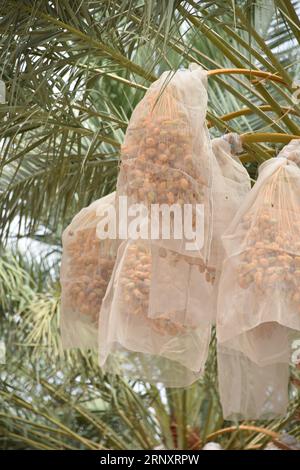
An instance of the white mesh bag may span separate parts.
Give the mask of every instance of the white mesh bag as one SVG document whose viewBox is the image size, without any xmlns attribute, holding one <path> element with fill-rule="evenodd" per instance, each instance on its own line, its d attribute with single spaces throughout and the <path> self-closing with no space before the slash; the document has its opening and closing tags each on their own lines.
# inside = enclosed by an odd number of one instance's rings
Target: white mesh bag
<svg viewBox="0 0 300 470">
<path fill-rule="evenodd" d="M 115 192 L 95 201 L 87 207 L 82 209 L 73 219 L 62 235 L 63 251 L 60 271 L 61 293 L 61 302 L 60 323 L 62 343 L 65 349 L 76 347 L 97 349 L 98 327 L 98 321 L 101 304 L 109 282 L 113 268 L 119 243 L 118 239 L 101 239 L 97 236 L 100 222 L 106 220 L 109 215 L 108 208 L 114 208 L 115 200 Z M 112 216 L 110 228 L 114 229 L 115 220 Z"/>
<path fill-rule="evenodd" d="M 122 160 L 117 187 L 117 202 L 119 196 L 127 196 L 128 205 L 142 203 L 149 212 L 141 218 L 144 225 L 149 223 L 151 204 L 176 204 L 182 209 L 185 203 L 192 206 L 191 221 L 194 228 L 196 222 L 196 204 L 204 205 L 203 236 L 199 243 L 195 242 L 193 251 L 187 248 L 188 238 L 184 232 L 178 240 L 171 237 L 164 239 L 160 230 L 156 238 L 148 234 L 148 239 L 138 240 L 131 236 L 121 244 L 111 281 L 101 309 L 99 331 L 100 365 L 110 371 L 122 371 L 131 376 L 155 382 L 160 381 L 169 386 L 184 386 L 196 380 L 202 372 L 207 355 L 211 329 L 212 275 L 209 271 L 208 261 L 212 234 L 211 218 L 212 202 L 211 190 L 212 178 L 212 150 L 205 122 L 207 103 L 207 74 L 201 68 L 192 66 L 189 70 L 180 70 L 175 73 L 166 72 L 151 86 L 131 117 L 122 151 Z M 171 218 L 170 234 L 174 234 L 177 221 Z"/>
<path fill-rule="evenodd" d="M 219 287 L 217 323 L 217 335 L 219 346 L 219 375 L 221 399 L 225 416 L 229 417 L 266 418 L 284 414 L 287 405 L 288 367 L 291 355 L 291 346 L 294 339 L 299 337 L 300 325 L 300 297 L 299 293 L 300 273 L 300 195 L 299 191 L 300 177 L 300 141 L 292 140 L 276 158 L 272 158 L 261 165 L 258 180 L 238 212 L 223 238 L 226 255 Z M 235 370 L 234 379 L 229 375 Z"/>
</svg>

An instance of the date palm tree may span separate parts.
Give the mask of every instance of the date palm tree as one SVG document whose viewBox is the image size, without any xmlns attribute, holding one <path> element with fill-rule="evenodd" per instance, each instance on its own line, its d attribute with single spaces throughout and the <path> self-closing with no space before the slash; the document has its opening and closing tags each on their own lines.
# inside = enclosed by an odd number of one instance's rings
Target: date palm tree
<svg viewBox="0 0 300 470">
<path fill-rule="evenodd" d="M 81 351 L 63 352 L 59 342 L 58 325 L 60 292 L 59 269 L 62 230 L 79 210 L 94 200 L 114 190 L 118 171 L 119 149 L 132 111 L 149 86 L 164 70 L 177 68 L 195 62 L 210 71 L 209 111 L 207 118 L 213 136 L 232 130 L 244 135 L 244 152 L 242 159 L 252 178 L 256 178 L 257 165 L 271 156 L 293 136 L 300 137 L 300 96 L 298 79 L 300 74 L 300 2 L 296 0 L 219 0 L 215 1 L 171 0 L 98 0 L 86 2 L 82 0 L 2 0 L 0 6 L 0 116 L 0 215 L 1 219 L 0 302 L 0 334 L 6 346 L 6 359 L 0 367 L 0 448 L 16 449 L 147 449 L 160 448 L 200 449 L 207 441 L 216 440 L 226 449 L 261 449 L 271 440 L 288 449 L 300 434 L 299 418 L 299 370 L 291 367 L 290 406 L 287 415 L 281 420 L 227 424 L 223 419 L 217 390 L 215 341 L 213 337 L 204 376 L 189 388 L 175 390 L 103 375 L 92 352 L 85 354 Z M 19 248 L 23 237 L 43 244 L 43 256 L 30 256 Z"/>
</svg>

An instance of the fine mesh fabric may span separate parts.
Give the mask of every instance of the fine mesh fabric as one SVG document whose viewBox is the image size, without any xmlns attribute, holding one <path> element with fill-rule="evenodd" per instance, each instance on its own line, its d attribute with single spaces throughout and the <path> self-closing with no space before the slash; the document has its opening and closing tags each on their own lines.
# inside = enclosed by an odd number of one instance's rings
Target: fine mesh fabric
<svg viewBox="0 0 300 470">
<path fill-rule="evenodd" d="M 192 209 L 190 222 L 195 229 L 197 220 L 197 203 L 204 206 L 202 241 L 194 240 L 192 250 L 186 246 L 191 239 L 185 232 L 177 239 L 173 236 L 178 223 L 175 213 L 170 217 L 170 238 L 164 238 L 160 227 L 155 237 L 148 231 L 148 239 L 135 239 L 130 234 L 120 247 L 111 280 L 101 308 L 99 331 L 99 353 L 100 365 L 109 371 L 126 374 L 132 377 L 145 379 L 151 382 L 162 382 L 168 386 L 185 386 L 196 380 L 202 372 L 207 355 L 210 338 L 212 302 L 212 286 L 213 276 L 208 265 L 212 233 L 212 151 L 205 120 L 207 105 L 207 74 L 199 67 L 193 66 L 188 70 L 180 70 L 175 73 L 165 72 L 149 89 L 133 113 L 126 134 L 121 154 L 121 164 L 117 187 L 117 204 L 120 209 L 120 196 L 126 196 L 128 206 L 136 203 L 143 204 L 148 212 L 141 214 L 141 226 L 146 227 L 151 218 L 151 204 L 179 205 L 190 204 Z"/>
<path fill-rule="evenodd" d="M 87 349 L 97 349 L 98 341 L 98 321 L 101 304 L 107 288 L 113 268 L 119 243 L 117 239 L 100 239 L 97 232 L 100 222 L 106 220 L 110 208 L 114 208 L 115 202 L 115 192 L 94 202 L 77 213 L 62 235 L 63 252 L 60 271 L 61 293 L 61 301 L 60 324 L 62 344 L 65 349 L 76 347 Z M 115 219 L 111 217 L 111 228 L 115 226 Z"/>
<path fill-rule="evenodd" d="M 293 339 L 300 337 L 300 297 L 299 293 L 300 273 L 300 195 L 299 191 L 300 177 L 300 140 L 293 140 L 282 150 L 278 156 L 265 162 L 260 166 L 258 179 L 223 237 L 223 241 L 226 254 L 220 281 L 218 301 L 217 326 L 219 377 L 221 399 L 225 417 L 268 418 L 284 414 L 287 406 L 288 372 Z"/>
</svg>

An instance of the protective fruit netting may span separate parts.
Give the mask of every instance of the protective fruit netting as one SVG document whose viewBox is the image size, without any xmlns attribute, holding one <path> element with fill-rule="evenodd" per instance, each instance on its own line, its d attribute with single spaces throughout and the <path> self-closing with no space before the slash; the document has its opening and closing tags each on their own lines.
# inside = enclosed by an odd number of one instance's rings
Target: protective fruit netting
<svg viewBox="0 0 300 470">
<path fill-rule="evenodd" d="M 196 225 L 196 204 L 204 204 L 203 242 L 192 251 L 186 248 L 187 237 L 183 234 L 179 239 L 174 239 L 175 215 L 171 218 L 171 239 L 163 239 L 160 229 L 156 240 L 149 234 L 148 240 L 135 240 L 131 238 L 123 242 L 119 250 L 112 278 L 101 310 L 99 328 L 100 365 L 114 372 L 116 363 L 110 355 L 118 356 L 118 366 L 127 374 L 153 381 L 159 380 L 170 386 L 183 386 L 195 380 L 202 371 L 206 359 L 210 337 L 212 299 L 210 295 L 213 278 L 209 270 L 208 261 L 212 233 L 212 152 L 205 121 L 207 103 L 206 74 L 199 66 L 189 70 L 181 70 L 173 74 L 167 71 L 150 88 L 133 113 L 129 124 L 121 154 L 122 160 L 117 186 L 117 202 L 120 196 L 127 196 L 128 206 L 141 202 L 150 211 L 144 218 L 151 222 L 151 204 L 178 204 L 181 209 L 186 203 L 192 206 L 192 227 Z"/>
<path fill-rule="evenodd" d="M 290 361 L 292 341 L 299 336 L 300 328 L 300 215 L 299 211 L 300 195 L 299 191 L 300 179 L 300 144 L 298 140 L 293 140 L 284 148 L 277 158 L 272 158 L 261 165 L 257 181 L 223 237 L 226 254 L 220 281 L 218 301 L 217 333 L 219 353 L 219 377 L 221 398 L 225 416 L 267 417 L 285 413 L 287 404 L 288 366 Z M 236 371 L 230 386 L 228 373 L 233 367 Z"/>
<path fill-rule="evenodd" d="M 115 206 L 115 192 L 94 202 L 87 207 L 82 209 L 73 219 L 69 226 L 65 229 L 62 235 L 63 252 L 60 271 L 61 289 L 61 305 L 60 322 L 62 341 L 64 348 L 78 347 L 85 348 L 97 348 L 98 330 L 98 319 L 101 306 L 113 269 L 119 243 L 117 239 L 110 239 L 102 240 L 97 236 L 97 231 L 100 221 L 107 218 L 107 208 Z M 112 218 L 112 223 L 116 220 Z"/>
<path fill-rule="evenodd" d="M 121 372 L 138 379 L 145 379 L 151 382 L 162 382 L 170 386 L 182 386 L 194 382 L 199 376 L 199 371 L 195 368 L 205 362 L 210 338 L 210 326 L 208 321 L 200 330 L 191 315 L 183 321 L 182 312 L 176 304 L 172 310 L 171 302 L 166 302 L 167 309 L 162 314 L 151 315 L 148 310 L 151 299 L 151 285 L 153 266 L 157 256 L 156 249 L 161 250 L 158 246 L 152 245 L 147 241 L 129 241 L 120 246 L 114 273 L 101 309 L 99 329 L 100 364 L 108 370 L 116 373 Z M 187 263 L 182 263 L 186 269 Z M 171 283 L 167 283 L 168 289 Z"/>
</svg>

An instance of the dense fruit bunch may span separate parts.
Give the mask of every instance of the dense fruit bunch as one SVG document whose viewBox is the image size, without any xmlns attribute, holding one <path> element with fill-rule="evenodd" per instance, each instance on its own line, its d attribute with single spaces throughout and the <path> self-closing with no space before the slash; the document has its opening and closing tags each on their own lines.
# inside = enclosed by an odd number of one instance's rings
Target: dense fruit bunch
<svg viewBox="0 0 300 470">
<path fill-rule="evenodd" d="M 131 314 L 142 316 L 153 330 L 162 335 L 175 335 L 185 332 L 185 326 L 175 321 L 171 320 L 172 312 L 167 312 L 163 315 L 155 318 L 148 318 L 149 298 L 149 294 L 151 278 L 151 254 L 149 249 L 146 245 L 138 244 L 133 244 L 128 249 L 125 264 L 123 268 L 121 282 L 123 289 L 123 297 L 125 305 L 131 304 Z"/>
<path fill-rule="evenodd" d="M 126 312 L 128 312 L 128 305 L 130 305 L 130 314 L 141 316 L 149 325 L 156 332 L 161 335 L 168 335 L 173 336 L 184 333 L 193 328 L 193 326 L 185 324 L 180 320 L 176 320 L 176 317 L 184 318 L 184 312 L 178 312 L 170 311 L 166 312 L 162 315 L 157 315 L 154 319 L 148 316 L 150 286 L 151 282 L 151 270 L 152 256 L 149 248 L 146 244 L 136 243 L 129 246 L 121 274 L 122 298 L 126 307 Z M 158 255 L 164 258 L 168 256 L 171 264 L 175 265 L 180 259 L 184 259 L 190 263 L 197 266 L 201 274 L 206 270 L 205 266 L 200 258 L 189 258 L 161 247 Z M 207 272 L 206 276 L 213 274 Z"/>
<path fill-rule="evenodd" d="M 291 300 L 297 304 L 300 312 L 300 295 L 299 291 L 300 279 L 300 256 L 296 255 L 300 252 L 300 225 L 296 217 L 290 214 L 289 223 L 283 223 L 283 215 L 280 211 L 268 208 L 264 208 L 257 214 L 250 213 L 244 216 L 243 221 L 243 225 L 244 229 L 248 230 L 246 250 L 239 256 L 240 263 L 238 267 L 238 279 L 240 287 L 246 289 L 251 286 L 255 286 L 257 293 L 265 293 L 267 289 L 282 288 L 289 295 Z"/>
<path fill-rule="evenodd" d="M 68 233 L 70 241 L 66 245 L 66 252 L 69 256 L 68 273 L 68 285 L 66 291 L 66 297 L 72 310 L 77 312 L 90 318 L 92 322 L 97 322 L 102 301 L 106 291 L 112 272 L 114 265 L 114 258 L 110 255 L 109 240 L 106 247 L 101 246 L 104 242 L 97 239 L 96 235 L 95 228 L 82 230 L 77 232 L 70 229 Z"/>
<path fill-rule="evenodd" d="M 195 157 L 197 150 L 190 121 L 190 116 L 172 106 L 173 111 L 172 118 L 166 115 L 162 115 L 155 109 L 155 101 L 156 97 L 151 95 L 145 101 L 145 107 L 148 111 L 145 116 L 138 119 L 134 128 L 129 128 L 124 146 L 122 148 L 122 161 L 123 181 L 121 177 L 121 185 L 125 182 L 125 191 L 128 196 L 139 202 L 143 202 L 147 204 L 156 203 L 177 204 L 203 202 L 206 178 L 199 162 Z M 153 106 L 154 111 L 150 112 Z"/>
</svg>

